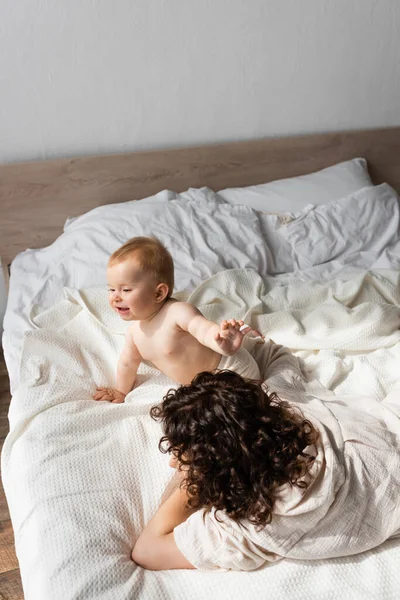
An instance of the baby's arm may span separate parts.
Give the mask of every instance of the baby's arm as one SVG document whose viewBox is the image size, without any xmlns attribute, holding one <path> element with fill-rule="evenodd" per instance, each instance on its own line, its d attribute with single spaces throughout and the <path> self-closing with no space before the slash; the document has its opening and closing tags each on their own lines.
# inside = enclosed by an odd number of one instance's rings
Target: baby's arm
<svg viewBox="0 0 400 600">
<path fill-rule="evenodd" d="M 141 361 L 141 357 L 134 342 L 131 329 L 128 329 L 125 336 L 125 345 L 118 361 L 116 381 L 116 388 L 97 388 L 97 392 L 93 395 L 93 399 L 110 401 L 116 403 L 124 402 L 126 396 L 133 388 L 135 381 L 138 368 Z"/>
<path fill-rule="evenodd" d="M 131 328 L 129 328 L 125 337 L 125 345 L 119 359 L 117 368 L 116 387 L 117 389 L 126 395 L 132 390 L 135 382 L 138 368 L 141 361 L 141 356 L 134 342 Z"/>
<path fill-rule="evenodd" d="M 243 341 L 244 333 L 240 331 L 241 327 L 240 322 L 234 320 L 226 321 L 222 321 L 220 326 L 204 317 L 198 309 L 189 303 L 180 302 L 175 305 L 176 324 L 183 330 L 188 332 L 202 344 L 223 355 L 230 355 L 235 353 L 240 347 Z"/>
</svg>

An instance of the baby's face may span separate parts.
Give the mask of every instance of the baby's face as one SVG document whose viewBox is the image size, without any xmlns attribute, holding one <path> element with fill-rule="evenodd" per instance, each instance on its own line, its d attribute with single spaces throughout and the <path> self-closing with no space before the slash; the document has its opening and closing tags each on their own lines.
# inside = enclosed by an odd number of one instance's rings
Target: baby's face
<svg viewBox="0 0 400 600">
<path fill-rule="evenodd" d="M 107 275 L 109 295 L 109 304 L 119 315 L 122 319 L 127 321 L 136 320 L 143 320 L 152 315 L 157 307 L 156 296 L 157 285 L 152 276 L 142 272 L 136 260 L 134 259 L 127 259 L 125 261 L 111 265 L 107 269 Z"/>
</svg>

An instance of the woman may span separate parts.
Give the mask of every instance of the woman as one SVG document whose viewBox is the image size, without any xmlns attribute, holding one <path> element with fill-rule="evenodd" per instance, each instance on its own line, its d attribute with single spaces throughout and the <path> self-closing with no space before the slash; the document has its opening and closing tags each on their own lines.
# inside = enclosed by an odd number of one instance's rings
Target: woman
<svg viewBox="0 0 400 600">
<path fill-rule="evenodd" d="M 371 549 L 400 533 L 400 393 L 393 392 L 381 403 L 369 398 L 349 398 L 308 392 L 298 362 L 286 350 L 271 343 L 267 377 L 285 400 L 267 391 L 264 385 L 244 379 L 233 372 L 201 373 L 190 384 L 169 392 L 158 407 L 152 408 L 152 416 L 161 420 L 165 434 L 160 443 L 160 449 L 171 454 L 171 466 L 177 467 L 181 485 L 161 507 L 139 537 L 132 553 L 133 560 L 145 568 L 154 569 L 188 568 L 250 570 L 285 557 L 296 559 L 317 559 L 351 555 Z"/>
</svg>

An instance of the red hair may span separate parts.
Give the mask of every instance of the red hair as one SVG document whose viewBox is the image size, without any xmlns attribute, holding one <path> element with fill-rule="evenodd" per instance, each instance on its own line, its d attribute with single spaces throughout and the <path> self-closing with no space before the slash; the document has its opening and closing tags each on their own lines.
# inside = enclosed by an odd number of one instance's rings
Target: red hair
<svg viewBox="0 0 400 600">
<path fill-rule="evenodd" d="M 109 266 L 120 263 L 130 258 L 134 258 L 143 272 L 150 273 L 158 283 L 165 283 L 168 287 L 168 297 L 172 296 L 174 285 L 174 267 L 172 258 L 169 252 L 158 239 L 150 237 L 135 237 L 129 240 L 114 252 L 109 259 Z"/>
</svg>

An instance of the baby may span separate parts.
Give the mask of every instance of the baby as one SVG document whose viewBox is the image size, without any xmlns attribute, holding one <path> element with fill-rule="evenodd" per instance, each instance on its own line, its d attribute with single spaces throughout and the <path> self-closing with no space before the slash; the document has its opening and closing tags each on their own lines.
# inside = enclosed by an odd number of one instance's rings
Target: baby
<svg viewBox="0 0 400 600">
<path fill-rule="evenodd" d="M 204 318 L 199 310 L 189 303 L 177 301 L 171 297 L 174 286 L 174 268 L 171 255 L 156 238 L 137 237 L 130 240 L 112 254 L 109 260 L 107 271 L 110 305 L 124 321 L 132 321 L 132 325 L 127 330 L 124 347 L 118 362 L 116 388 L 98 388 L 92 399 L 121 403 L 134 386 L 139 365 L 142 360 L 148 361 L 170 378 L 180 384 L 189 384 L 197 373 L 217 369 L 230 369 L 247 378 L 259 380 L 260 374 L 257 364 L 251 355 L 241 347 L 244 335 L 252 329 L 237 320 L 223 321 L 220 326 Z"/>
</svg>

